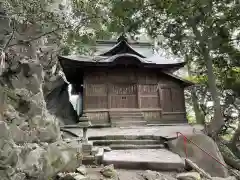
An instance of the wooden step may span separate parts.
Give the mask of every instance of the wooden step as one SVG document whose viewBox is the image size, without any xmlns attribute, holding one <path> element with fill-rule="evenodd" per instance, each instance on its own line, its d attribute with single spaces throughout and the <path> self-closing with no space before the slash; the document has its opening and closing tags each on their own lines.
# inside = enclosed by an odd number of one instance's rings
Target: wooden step
<svg viewBox="0 0 240 180">
<path fill-rule="evenodd" d="M 135 120 L 125 120 L 121 121 L 112 121 L 112 126 L 118 127 L 122 127 L 135 126 L 143 126 L 147 124 L 147 122 L 145 121 L 141 121 L 137 120 L 139 121 Z"/>
<path fill-rule="evenodd" d="M 111 122 L 116 122 L 129 121 L 129 122 L 132 121 L 144 121 L 144 118 L 142 117 L 138 118 L 140 117 L 113 117 L 115 118 L 111 118 Z"/>
<path fill-rule="evenodd" d="M 110 112 L 110 116 L 142 116 L 143 115 L 142 112 L 133 112 L 127 111 L 125 112 Z"/>
<path fill-rule="evenodd" d="M 111 118 L 115 118 L 128 117 L 132 117 L 141 118 L 144 116 L 140 114 L 134 115 L 130 114 L 126 115 L 118 114 L 113 114 L 115 115 L 110 115 Z"/>
<path fill-rule="evenodd" d="M 147 124 L 144 120 L 143 114 L 141 112 L 137 112 L 125 111 L 121 112 L 117 111 L 118 112 L 110 112 L 110 117 L 112 125 L 112 126 L 119 127 L 136 126 L 143 126 Z"/>
</svg>

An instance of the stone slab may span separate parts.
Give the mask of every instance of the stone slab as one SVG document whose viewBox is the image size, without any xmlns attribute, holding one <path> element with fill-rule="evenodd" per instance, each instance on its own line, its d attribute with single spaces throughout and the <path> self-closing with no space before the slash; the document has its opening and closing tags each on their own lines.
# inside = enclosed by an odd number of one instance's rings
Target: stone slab
<svg viewBox="0 0 240 180">
<path fill-rule="evenodd" d="M 124 140 L 97 140 L 93 141 L 93 145 L 98 146 L 108 146 L 114 144 L 126 144 L 141 145 L 157 144 L 161 144 L 162 143 L 158 140 L 147 139 L 141 140 L 128 140 L 122 139 Z"/>
<path fill-rule="evenodd" d="M 200 132 L 203 128 L 202 126 L 193 126 L 186 124 L 184 125 L 180 125 L 170 126 L 172 125 L 166 126 L 149 126 L 129 127 L 124 127 L 100 128 L 92 128 L 88 129 L 87 135 L 88 137 L 97 136 L 109 136 L 113 135 L 118 136 L 124 135 L 125 136 L 130 136 L 134 135 L 134 136 L 138 135 L 145 136 L 159 136 L 171 139 L 172 138 L 176 138 L 177 136 L 177 132 L 181 132 L 185 135 L 190 135 L 196 132 Z M 64 129 L 66 129 L 71 132 L 81 137 L 82 135 L 82 129 L 75 127 L 77 128 L 70 128 L 65 127 Z"/>
<path fill-rule="evenodd" d="M 114 167 L 118 168 L 129 169 L 144 169 L 159 170 L 168 171 L 181 170 L 185 167 L 185 163 L 183 159 L 180 156 L 165 149 L 140 149 L 136 150 L 114 150 L 110 152 L 105 152 L 103 156 L 103 162 L 105 165 L 114 164 Z"/>
<path fill-rule="evenodd" d="M 115 145 L 110 145 L 110 148 L 113 150 L 117 150 L 132 149 L 163 149 L 164 147 L 164 145 L 162 144 L 155 144 L 151 145 L 153 144 L 147 145 L 141 145 L 125 144 L 113 144 Z"/>
</svg>

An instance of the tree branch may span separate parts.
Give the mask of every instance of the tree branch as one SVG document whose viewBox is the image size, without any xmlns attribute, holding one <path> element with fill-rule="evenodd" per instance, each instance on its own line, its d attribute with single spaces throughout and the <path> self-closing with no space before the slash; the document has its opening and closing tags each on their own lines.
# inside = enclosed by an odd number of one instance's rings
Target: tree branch
<svg viewBox="0 0 240 180">
<path fill-rule="evenodd" d="M 30 43 L 30 42 L 38 39 L 42 37 L 53 33 L 63 28 L 57 28 L 53 30 L 42 34 L 38 36 L 31 38 L 27 40 L 17 41 L 19 42 L 10 45 L 7 47 L 10 47 L 21 44 L 25 44 Z"/>
</svg>

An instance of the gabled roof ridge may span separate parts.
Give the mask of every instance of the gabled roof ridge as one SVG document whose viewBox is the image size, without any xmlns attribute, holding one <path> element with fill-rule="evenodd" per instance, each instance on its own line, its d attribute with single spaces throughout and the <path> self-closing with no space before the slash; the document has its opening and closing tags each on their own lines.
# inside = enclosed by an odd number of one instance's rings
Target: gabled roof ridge
<svg viewBox="0 0 240 180">
<path fill-rule="evenodd" d="M 106 52 L 105 53 L 101 53 L 100 56 L 112 56 L 118 54 L 118 50 L 119 52 L 118 48 L 123 49 L 125 48 L 120 48 L 122 46 L 126 48 L 129 48 L 130 52 L 131 51 L 133 52 L 129 54 L 133 54 L 137 55 L 142 58 L 146 58 L 146 57 L 139 53 L 135 50 L 133 49 L 135 48 L 131 47 L 129 43 L 125 40 L 122 40 L 120 41 L 114 46 Z"/>
<path fill-rule="evenodd" d="M 104 44 L 102 45 L 106 44 L 109 45 L 109 44 L 113 45 L 112 44 L 116 45 L 118 43 L 117 40 L 96 40 L 97 45 L 100 44 L 98 45 Z M 149 42 L 143 42 L 139 41 L 141 42 L 135 41 L 129 41 L 128 44 L 130 45 L 134 45 L 147 46 L 151 46 L 153 45 Z"/>
</svg>

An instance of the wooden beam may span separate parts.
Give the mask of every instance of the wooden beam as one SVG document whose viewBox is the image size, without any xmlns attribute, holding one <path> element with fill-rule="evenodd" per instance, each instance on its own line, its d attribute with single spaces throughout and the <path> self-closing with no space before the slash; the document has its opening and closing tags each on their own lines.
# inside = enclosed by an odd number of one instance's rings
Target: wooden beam
<svg viewBox="0 0 240 180">
<path fill-rule="evenodd" d="M 141 106 L 141 97 L 139 89 L 139 85 L 140 87 L 139 83 L 136 84 L 137 90 L 137 106 L 140 110 Z"/>
<path fill-rule="evenodd" d="M 139 108 L 141 109 L 135 108 L 111 108 L 109 109 L 86 109 L 85 108 L 84 113 L 102 112 L 160 112 L 163 110 L 160 108 Z M 174 114 L 172 113 L 170 112 L 170 114 Z M 180 114 L 182 113 L 181 111 Z"/>
<path fill-rule="evenodd" d="M 159 82 L 158 82 L 157 86 L 158 90 L 157 88 L 158 93 L 159 107 L 160 108 L 162 108 L 162 104 L 161 99 L 162 101 L 162 95 L 161 88 Z M 162 112 L 163 111 L 159 112 L 159 116 L 161 120 L 162 117 Z"/>
<path fill-rule="evenodd" d="M 163 115 L 167 115 L 176 114 L 185 114 L 187 112 L 162 112 Z"/>
<path fill-rule="evenodd" d="M 111 101 L 111 97 L 109 92 L 110 90 L 109 91 L 110 85 L 109 83 L 106 84 L 107 88 L 106 86 L 107 90 L 107 108 L 110 109 L 111 107 L 111 103 L 110 105 Z M 109 123 L 111 121 L 110 118 L 110 114 L 108 110 L 108 119 Z"/>
</svg>

